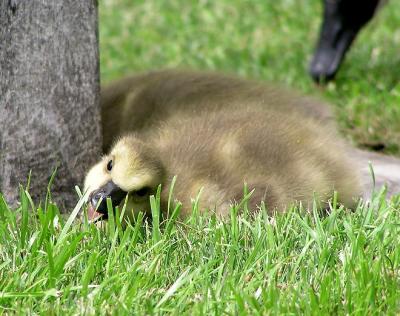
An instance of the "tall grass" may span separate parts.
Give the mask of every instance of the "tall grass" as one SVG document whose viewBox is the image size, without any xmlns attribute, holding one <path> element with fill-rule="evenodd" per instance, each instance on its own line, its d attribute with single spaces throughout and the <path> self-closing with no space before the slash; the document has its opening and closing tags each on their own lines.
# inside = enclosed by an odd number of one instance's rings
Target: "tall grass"
<svg viewBox="0 0 400 316">
<path fill-rule="evenodd" d="M 178 221 L 176 215 L 180 207 L 179 203 L 169 218 L 161 220 L 158 196 L 151 198 L 153 222 L 149 223 L 142 216 L 122 230 L 118 215 L 105 229 L 98 229 L 84 219 L 79 222 L 73 212 L 68 219 L 61 216 L 57 207 L 49 200 L 44 204 L 35 206 L 32 202 L 27 191 L 21 188 L 21 206 L 14 212 L 0 196 L 0 309 L 6 313 L 73 314 L 157 314 L 161 313 L 186 314 L 263 314 L 267 313 L 348 314 L 397 314 L 400 310 L 400 224 L 400 196 L 386 202 L 384 190 L 376 195 L 370 204 L 360 203 L 355 211 L 347 210 L 333 202 L 327 216 L 321 216 L 316 208 L 309 211 L 294 208 L 270 217 L 263 206 L 255 216 L 246 215 L 248 195 L 242 202 L 232 207 L 230 220 L 222 221 L 211 215 L 195 215 L 184 221 Z M 201 213 L 199 209 L 193 209 L 193 214 Z"/>
</svg>

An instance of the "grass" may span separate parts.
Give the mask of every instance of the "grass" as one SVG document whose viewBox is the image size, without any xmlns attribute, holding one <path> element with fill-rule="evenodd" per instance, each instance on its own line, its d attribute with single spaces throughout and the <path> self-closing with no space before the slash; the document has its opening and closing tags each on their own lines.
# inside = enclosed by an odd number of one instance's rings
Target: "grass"
<svg viewBox="0 0 400 316">
<path fill-rule="evenodd" d="M 118 214 L 105 229 L 100 230 L 84 221 L 79 224 L 74 221 L 76 212 L 66 221 L 50 199 L 42 206 L 34 206 L 27 192 L 21 188 L 21 207 L 16 211 L 11 211 L 0 197 L 0 307 L 4 313 L 27 314 L 174 314 L 206 315 L 237 314 L 397 314 L 400 309 L 400 211 L 400 196 L 387 202 L 384 191 L 376 195 L 371 205 L 360 204 L 354 212 L 343 209 L 333 201 L 328 216 L 321 216 L 316 209 L 307 212 L 293 208 L 286 213 L 270 217 L 263 208 L 253 219 L 247 216 L 247 196 L 240 205 L 231 208 L 231 221 L 222 222 L 211 216 L 193 216 L 183 222 L 177 222 L 175 215 L 162 222 L 160 218 L 159 199 L 155 196 L 152 201 L 153 221 L 151 225 L 140 216 L 135 223 L 122 230 Z M 179 213 L 179 204 L 173 214 Z"/>
<path fill-rule="evenodd" d="M 78 206 L 68 219 L 61 216 L 50 195 L 40 205 L 34 205 L 25 189 L 21 188 L 19 209 L 11 211 L 0 194 L 0 314 L 183 314 L 187 315 L 230 314 L 400 314 L 400 195 L 387 201 L 384 190 L 377 194 L 370 205 L 360 204 L 354 212 L 343 209 L 333 201 L 328 216 L 321 216 L 316 209 L 308 211 L 296 209 L 271 217 L 263 210 L 252 218 L 247 215 L 246 201 L 231 209 L 231 220 L 224 223 L 208 215 L 197 216 L 197 203 L 193 204 L 194 216 L 183 222 L 177 220 L 179 208 L 171 209 L 172 216 L 164 222 L 160 216 L 158 197 L 151 199 L 154 222 L 148 223 L 142 217 L 123 231 L 118 216 L 110 215 L 110 225 L 102 231 L 84 222 L 76 221 Z M 344 135 L 359 145 L 384 144 L 386 152 L 400 154 L 400 88 L 398 82 L 400 32 L 398 28 L 400 3 L 393 1 L 389 2 L 357 40 L 335 82 L 322 89 L 316 89 L 305 71 L 317 36 L 321 13 L 320 1 L 305 3 L 293 0 L 277 1 L 188 1 L 100 0 L 100 40 L 102 81 L 106 82 L 128 73 L 175 66 L 226 71 L 254 78 L 274 81 L 329 100 L 335 105 L 339 122 Z"/>
<path fill-rule="evenodd" d="M 307 93 L 319 96 L 334 104 L 341 129 L 345 136 L 361 147 L 384 147 L 385 152 L 400 155 L 400 87 L 399 83 L 400 59 L 398 52 L 400 45 L 400 2 L 389 1 L 370 24 L 363 30 L 349 53 L 335 82 L 322 89 L 315 86 L 306 72 L 318 34 L 322 8 L 321 1 L 311 1 L 305 2 L 293 0 L 275 1 L 267 0 L 242 1 L 238 0 L 200 1 L 174 0 L 169 1 L 157 0 L 146 1 L 116 0 L 100 0 L 100 30 L 101 76 L 103 83 L 129 73 L 169 67 L 184 67 L 225 71 L 239 74 L 243 76 L 281 83 Z"/>
</svg>

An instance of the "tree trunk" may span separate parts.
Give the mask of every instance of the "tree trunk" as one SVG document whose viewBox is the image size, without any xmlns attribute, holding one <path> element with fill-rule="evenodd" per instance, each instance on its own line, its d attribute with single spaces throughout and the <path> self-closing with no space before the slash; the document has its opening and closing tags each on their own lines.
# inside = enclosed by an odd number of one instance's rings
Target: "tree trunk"
<svg viewBox="0 0 400 316">
<path fill-rule="evenodd" d="M 96 161 L 101 153 L 101 141 L 99 95 L 99 71 L 97 17 L 97 0 L 0 0 L 0 190 L 11 204 L 15 205 L 18 198 L 18 183 L 25 184 L 30 171 L 32 172 L 30 193 L 36 200 L 45 193 L 49 179 L 54 169 L 59 166 L 52 189 L 54 199 L 69 209 L 78 200 L 73 185 L 80 185 L 89 165 Z"/>
</svg>

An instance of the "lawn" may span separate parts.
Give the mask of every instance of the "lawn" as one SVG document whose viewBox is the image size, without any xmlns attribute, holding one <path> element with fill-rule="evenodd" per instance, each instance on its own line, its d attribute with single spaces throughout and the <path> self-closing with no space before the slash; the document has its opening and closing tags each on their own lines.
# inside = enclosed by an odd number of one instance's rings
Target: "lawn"
<svg viewBox="0 0 400 316">
<path fill-rule="evenodd" d="M 307 212 L 296 209 L 271 217 L 263 210 L 251 218 L 247 214 L 247 194 L 242 203 L 231 209 L 231 221 L 221 222 L 211 216 L 197 216 L 198 210 L 194 203 L 194 216 L 183 222 L 175 221 L 179 208 L 169 210 L 174 215 L 160 223 L 158 198 L 153 200 L 153 224 L 145 223 L 141 217 L 125 230 L 120 229 L 119 215 L 114 219 L 110 211 L 110 223 L 106 230 L 98 230 L 93 225 L 73 223 L 75 211 L 67 221 L 59 216 L 57 208 L 49 202 L 36 210 L 37 217 L 32 216 L 33 207 L 27 194 L 21 189 L 21 208 L 16 212 L 10 211 L 0 199 L 0 307 L 7 313 L 28 314 L 35 313 L 47 315 L 72 314 L 174 314 L 200 315 L 243 314 L 397 314 L 399 310 L 400 246 L 400 196 L 389 202 L 384 201 L 384 192 L 378 193 L 370 206 L 360 205 L 353 213 L 340 207 L 333 200 L 329 215 L 322 217 L 316 209 Z"/>
<path fill-rule="evenodd" d="M 39 205 L 34 205 L 25 188 L 21 188 L 21 207 L 12 212 L 0 196 L 0 314 L 118 314 L 183 314 L 187 315 L 230 314 L 400 314 L 400 194 L 387 202 L 384 191 L 377 190 L 371 204 L 360 203 L 355 211 L 345 210 L 333 200 L 328 214 L 322 217 L 316 209 L 306 211 L 293 208 L 284 213 L 268 216 L 264 208 L 254 216 L 248 216 L 246 189 L 242 203 L 231 208 L 231 221 L 222 222 L 211 216 L 199 216 L 197 205 L 193 204 L 193 217 L 182 222 L 176 218 L 180 208 L 172 209 L 170 219 L 161 220 L 157 197 L 152 202 L 153 223 L 146 222 L 141 216 L 125 230 L 121 230 L 119 217 L 110 215 L 110 224 L 104 231 L 76 219 L 80 204 L 68 218 L 60 216 L 58 208 L 51 201 L 51 195 Z M 316 88 L 306 71 L 318 31 L 321 11 L 321 1 L 307 3 L 291 0 L 236 1 L 130 0 L 100 0 L 100 42 L 102 83 L 129 73 L 168 67 L 178 67 L 221 70 L 263 80 L 278 82 L 309 94 L 314 94 L 334 104 L 343 135 L 359 146 L 384 145 L 384 151 L 400 155 L 400 88 L 397 78 L 400 68 L 398 49 L 400 45 L 400 3 L 391 0 L 361 34 L 348 56 L 335 82 L 324 88 Z"/>
</svg>

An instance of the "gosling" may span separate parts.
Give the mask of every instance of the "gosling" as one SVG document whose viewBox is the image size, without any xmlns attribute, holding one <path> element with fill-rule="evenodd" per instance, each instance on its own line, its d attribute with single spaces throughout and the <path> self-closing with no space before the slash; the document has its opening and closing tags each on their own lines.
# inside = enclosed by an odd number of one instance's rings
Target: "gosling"
<svg viewBox="0 0 400 316">
<path fill-rule="evenodd" d="M 263 200 L 269 212 L 283 211 L 296 202 L 308 208 L 315 200 L 325 209 L 334 191 L 338 192 L 338 200 L 348 207 L 353 207 L 360 192 L 357 174 L 351 161 L 347 160 L 345 147 L 331 128 L 324 125 L 320 120 L 296 110 L 286 112 L 272 107 L 252 106 L 252 102 L 232 107 L 228 110 L 218 106 L 218 98 L 224 99 L 225 94 L 220 95 L 215 91 L 209 102 L 216 104 L 212 111 L 200 107 L 206 100 L 199 100 L 200 110 L 195 115 L 189 111 L 179 111 L 166 117 L 144 132 L 129 130 L 115 142 L 110 151 L 88 172 L 85 182 L 85 190 L 90 192 L 88 216 L 90 220 L 106 219 L 107 210 L 106 198 L 111 198 L 113 206 L 126 204 L 126 220 L 132 220 L 139 211 L 150 214 L 149 196 L 156 193 L 157 187 L 161 184 L 161 210 L 165 211 L 173 176 L 178 176 L 173 191 L 174 198 L 182 202 L 181 216 L 185 217 L 191 214 L 193 200 L 198 199 L 199 209 L 214 212 L 221 217 L 226 217 L 232 204 L 243 199 L 243 184 L 247 184 L 249 190 L 254 190 L 249 203 L 249 208 L 255 211 Z M 170 94 L 165 96 L 171 104 L 180 94 L 180 86 L 175 86 L 176 95 L 172 86 Z M 149 99 L 139 99 L 134 102 L 146 109 Z M 191 103 L 196 103 L 196 99 L 191 99 Z M 234 84 L 231 89 L 236 92 Z M 133 122 L 135 114 L 131 113 Z"/>
<path fill-rule="evenodd" d="M 169 117 L 179 115 L 198 116 L 201 112 L 228 111 L 247 108 L 269 111 L 273 110 L 288 113 L 296 112 L 300 119 L 304 117 L 311 118 L 325 125 L 329 125 L 335 130 L 334 121 L 329 106 L 320 101 L 274 85 L 220 73 L 184 70 L 161 70 L 124 77 L 108 85 L 102 86 L 100 99 L 101 107 L 103 134 L 103 152 L 106 153 L 110 150 L 113 143 L 118 137 L 123 136 L 128 132 L 134 132 L 140 137 L 158 126 Z"/>
</svg>

